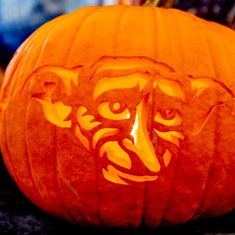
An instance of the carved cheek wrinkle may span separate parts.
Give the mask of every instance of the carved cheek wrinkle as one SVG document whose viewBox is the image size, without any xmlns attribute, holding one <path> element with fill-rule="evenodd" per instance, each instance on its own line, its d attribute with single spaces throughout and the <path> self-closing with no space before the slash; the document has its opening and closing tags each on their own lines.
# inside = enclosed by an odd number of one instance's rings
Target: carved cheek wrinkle
<svg viewBox="0 0 235 235">
<path fill-rule="evenodd" d="M 115 128 L 103 128 L 99 130 L 94 134 L 92 141 L 92 145 L 94 149 L 96 146 L 96 145 L 100 139 L 111 136 L 116 135 L 119 131 L 119 129 Z"/>
<path fill-rule="evenodd" d="M 179 139 L 183 140 L 184 139 L 184 135 L 180 132 L 176 131 L 170 131 L 164 132 L 158 131 L 158 130 L 154 128 L 154 130 L 159 137 L 165 140 L 175 144 L 178 148 L 180 144 L 180 140 Z"/>
<path fill-rule="evenodd" d="M 130 184 L 121 179 L 126 179 L 131 181 L 140 182 L 151 181 L 155 181 L 158 177 L 159 176 L 155 176 L 143 175 L 139 176 L 125 173 L 120 171 L 113 167 L 114 166 L 109 165 L 107 168 L 107 170 L 103 168 L 102 172 L 105 178 L 110 181 L 114 183 L 126 185 Z"/>
<path fill-rule="evenodd" d="M 44 114 L 48 121 L 57 126 L 63 128 L 71 128 L 72 124 L 71 120 L 65 121 L 64 121 L 72 111 L 72 107 L 70 106 L 64 105 L 64 103 L 62 102 L 58 102 L 52 103 L 50 100 L 46 99 L 39 99 L 34 97 L 34 99 L 41 103 L 43 107 L 43 110 Z"/>
<path fill-rule="evenodd" d="M 128 154 L 122 149 L 118 143 L 118 141 L 109 141 L 102 145 L 102 146 L 100 149 L 99 154 L 101 157 L 106 153 L 108 159 L 118 165 L 127 169 L 131 169 L 131 164 L 132 166 L 131 160 Z"/>
<path fill-rule="evenodd" d="M 80 126 L 85 130 L 91 130 L 101 124 L 101 122 L 95 121 L 95 117 L 93 115 L 85 114 L 87 112 L 87 108 L 83 106 L 79 106 L 77 110 L 77 120 Z"/>
</svg>

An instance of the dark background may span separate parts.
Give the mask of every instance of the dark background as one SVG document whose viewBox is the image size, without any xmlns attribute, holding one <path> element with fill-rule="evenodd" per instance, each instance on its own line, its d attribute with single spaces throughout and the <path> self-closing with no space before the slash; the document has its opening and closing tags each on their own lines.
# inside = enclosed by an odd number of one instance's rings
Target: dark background
<svg viewBox="0 0 235 235">
<path fill-rule="evenodd" d="M 226 235 L 235 235 L 235 210 L 223 216 L 216 218 L 206 218 L 177 226 L 163 227 L 153 230 L 149 230 L 145 228 L 141 228 L 137 230 L 111 229 L 100 229 L 89 227 L 83 227 L 69 223 L 49 215 L 41 211 L 29 202 L 21 193 L 7 172 L 0 154 L 0 235 L 8 234 L 23 235 L 33 234 L 48 235 L 66 234 L 70 235 L 77 234 L 81 235 L 86 234 L 110 234 L 115 235 L 119 234 L 126 235 L 136 234 L 161 235 L 172 235 L 177 234 L 186 235 Z M 3 72 L 19 44 L 24 40 L 38 27 L 45 22 L 61 14 L 71 11 L 76 8 L 86 5 L 93 5 L 91 4 L 101 5 L 115 2 L 115 0 L 85 0 L 82 1 L 76 0 L 0 0 L 0 84 L 1 82 L 1 68 Z M 232 28 L 235 21 L 235 0 L 175 0 L 173 7 L 184 10 L 203 18 L 217 22 Z M 160 1 L 162 7 L 168 1 Z"/>
</svg>

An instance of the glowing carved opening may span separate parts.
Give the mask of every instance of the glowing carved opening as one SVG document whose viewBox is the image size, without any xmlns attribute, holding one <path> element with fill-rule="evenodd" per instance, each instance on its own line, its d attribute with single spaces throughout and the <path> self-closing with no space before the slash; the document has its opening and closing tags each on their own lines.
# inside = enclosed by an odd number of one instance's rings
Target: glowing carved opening
<svg viewBox="0 0 235 235">
<path fill-rule="evenodd" d="M 172 157 L 172 154 L 167 148 L 163 156 L 164 163 L 166 167 L 168 166 L 170 162 Z"/>
<path fill-rule="evenodd" d="M 99 96 L 105 92 L 116 89 L 125 89 L 132 88 L 138 86 L 141 92 L 141 90 L 143 90 L 146 85 L 148 81 L 146 78 L 146 75 L 139 73 L 134 74 L 125 76 L 115 77 L 104 78 L 99 81 L 96 86 L 95 89 L 93 96 L 94 100 L 95 99 Z"/>
<path fill-rule="evenodd" d="M 99 130 L 94 134 L 92 141 L 92 145 L 94 149 L 99 140 L 105 137 L 112 136 L 118 133 L 120 131 L 116 128 L 103 128 Z"/>
<path fill-rule="evenodd" d="M 144 57 L 118 58 L 109 57 L 101 58 L 93 67 L 96 71 L 94 76 L 103 77 L 97 84 L 92 97 L 95 99 L 105 92 L 116 89 L 126 89 L 136 87 L 137 86 L 144 96 L 146 92 L 150 93 L 152 88 L 158 87 L 162 92 L 169 96 L 178 98 L 185 102 L 186 98 L 184 90 L 179 81 L 173 80 L 179 76 L 168 66 Z M 147 127 L 147 104 L 147 96 L 137 105 L 135 119 L 132 130 L 130 134 L 133 138 L 133 142 L 128 136 L 124 137 L 123 144 L 129 150 L 137 154 L 147 168 L 154 172 L 160 171 L 160 166 L 150 139 Z M 48 121 L 59 127 L 64 127 L 71 128 L 72 122 L 65 120 L 72 111 L 72 107 L 66 105 L 61 101 L 55 102 L 51 99 L 56 83 L 45 82 L 45 93 L 38 94 L 32 97 L 42 104 L 44 113 Z M 102 123 L 95 120 L 95 116 L 86 113 L 87 109 L 83 106 L 80 106 L 77 111 L 77 120 L 79 125 L 75 125 L 75 133 L 78 138 L 86 149 L 90 150 L 91 140 L 85 136 L 83 130 L 90 131 Z M 131 171 L 131 159 L 127 152 L 119 145 L 118 141 L 108 141 L 101 146 L 98 154 L 102 157 L 105 153 L 110 161 Z M 61 79 L 64 88 L 64 92 L 68 95 L 72 94 L 73 85 L 77 86 L 79 72 L 72 69 L 71 70 L 55 66 L 47 66 L 37 69 L 35 73 L 49 72 L 58 75 Z M 130 119 L 130 112 L 127 107 L 118 102 L 106 102 L 98 105 L 98 112 L 104 118 L 115 120 Z M 103 174 L 106 179 L 114 183 L 123 184 L 128 184 L 122 179 L 127 179 L 131 181 L 140 182 L 157 180 L 158 176 L 138 176 L 122 172 L 109 165 L 107 169 L 103 169 Z M 188 76 L 190 81 L 194 99 L 200 96 L 206 88 L 217 85 L 228 91 L 226 87 L 215 80 L 210 78 L 194 78 Z M 155 115 L 154 121 L 166 126 L 177 126 L 181 124 L 183 120 L 177 111 L 175 116 L 165 115 L 160 112 Z M 170 131 L 162 132 L 154 129 L 157 135 L 161 138 L 174 144 L 179 147 L 180 141 L 184 139 L 183 133 L 176 131 Z M 105 128 L 98 130 L 93 136 L 92 145 L 95 149 L 98 141 L 105 137 L 112 136 L 112 140 L 119 131 L 117 128 Z M 214 106 L 199 120 L 194 123 L 194 130 L 191 134 L 195 135 L 199 133 L 208 121 L 215 106 Z M 172 158 L 173 153 L 166 149 L 163 158 L 164 165 L 168 166 Z"/>
<path fill-rule="evenodd" d="M 79 124 L 83 129 L 87 130 L 91 130 L 95 127 L 101 124 L 101 122 L 95 121 L 95 117 L 93 115 L 85 114 L 87 112 L 87 108 L 83 106 L 79 106 L 77 110 L 77 120 Z"/>
<path fill-rule="evenodd" d="M 48 97 L 44 99 L 37 98 L 33 97 L 42 104 L 43 108 L 44 115 L 45 115 L 48 121 L 57 126 L 63 128 L 70 128 L 72 124 L 70 120 L 68 121 L 64 121 L 71 112 L 72 111 L 72 107 L 64 105 L 64 103 L 62 102 L 58 102 L 52 103 L 50 99 L 48 99 Z"/>
<path fill-rule="evenodd" d="M 126 185 L 128 185 L 129 184 L 120 178 L 122 178 L 129 179 L 127 180 L 138 182 L 153 181 L 157 179 L 159 177 L 157 176 L 150 176 L 140 175 L 142 176 L 131 175 L 120 171 L 113 167 L 114 166 L 109 165 L 107 168 L 107 171 L 106 169 L 102 169 L 102 172 L 105 178 L 106 179 L 114 183 Z"/>
<path fill-rule="evenodd" d="M 113 120 L 118 120 L 129 119 L 130 117 L 130 113 L 127 107 L 123 108 L 119 102 L 115 102 L 112 106 L 111 108 L 110 106 L 110 102 L 104 102 L 100 104 L 99 103 L 98 110 L 99 113 L 102 117 Z"/>
<path fill-rule="evenodd" d="M 196 98 L 201 95 L 204 90 L 209 87 L 211 87 L 217 85 L 218 87 L 219 83 L 217 83 L 213 80 L 210 78 L 198 78 L 196 79 L 192 79 L 190 80 L 191 84 L 192 90 L 196 92 L 195 96 L 193 97 Z"/>
<path fill-rule="evenodd" d="M 182 88 L 179 82 L 162 78 L 160 78 L 157 80 L 157 84 L 160 90 L 166 94 L 170 96 L 179 98 L 183 101 L 185 101 L 186 100 L 185 93 Z"/>
<path fill-rule="evenodd" d="M 159 137 L 165 140 L 175 144 L 175 145 L 179 147 L 180 143 L 181 142 L 179 141 L 184 139 L 184 135 L 180 132 L 176 131 L 169 131 L 163 132 L 159 131 L 156 129 L 154 129 L 154 130 Z"/>
<path fill-rule="evenodd" d="M 138 106 L 137 104 L 136 111 L 136 116 L 134 125 L 130 134 L 132 135 L 134 139 L 134 144 L 130 139 L 126 138 L 123 141 L 124 146 L 128 149 L 136 153 L 141 160 L 148 169 L 154 172 L 158 172 L 160 169 L 160 165 L 156 156 L 155 151 L 151 142 L 147 128 L 147 97 L 146 95 Z"/>
<path fill-rule="evenodd" d="M 177 126 L 181 124 L 183 120 L 178 111 L 176 111 L 175 116 L 173 118 L 168 120 L 168 119 L 163 118 L 160 112 L 157 113 L 154 118 L 154 121 L 167 126 Z"/>
<path fill-rule="evenodd" d="M 110 141 L 106 143 L 100 148 L 100 153 L 99 153 L 101 157 L 106 153 L 109 160 L 122 167 L 129 169 L 131 168 L 131 160 L 129 156 L 120 146 L 117 141 Z"/>
<path fill-rule="evenodd" d="M 80 129 L 79 126 L 76 126 L 75 129 L 75 134 L 80 141 L 83 145 L 85 148 L 89 150 L 89 142 L 87 138 L 82 134 Z"/>
</svg>

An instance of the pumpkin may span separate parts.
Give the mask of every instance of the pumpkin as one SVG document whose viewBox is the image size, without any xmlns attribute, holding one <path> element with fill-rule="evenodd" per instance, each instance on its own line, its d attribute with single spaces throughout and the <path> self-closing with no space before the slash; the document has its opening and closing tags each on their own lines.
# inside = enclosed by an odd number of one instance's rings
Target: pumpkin
<svg viewBox="0 0 235 235">
<path fill-rule="evenodd" d="M 7 69 L 1 90 L 1 150 L 8 170 L 24 194 L 40 208 L 50 213 L 78 223 L 99 226 L 137 227 L 141 225 L 155 227 L 160 224 L 177 224 L 203 216 L 216 216 L 232 210 L 235 205 L 235 78 L 235 33 L 231 30 L 215 23 L 207 22 L 192 15 L 178 10 L 147 7 L 118 5 L 101 7 L 87 7 L 57 18 L 44 25 L 31 35 L 18 50 Z"/>
</svg>

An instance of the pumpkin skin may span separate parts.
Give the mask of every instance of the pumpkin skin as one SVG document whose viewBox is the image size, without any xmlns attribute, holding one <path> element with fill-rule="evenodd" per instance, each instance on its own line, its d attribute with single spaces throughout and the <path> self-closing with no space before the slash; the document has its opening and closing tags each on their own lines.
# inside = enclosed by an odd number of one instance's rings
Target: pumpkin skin
<svg viewBox="0 0 235 235">
<path fill-rule="evenodd" d="M 232 210 L 235 205 L 235 118 L 234 102 L 235 86 L 234 76 L 235 72 L 235 33 L 231 30 L 214 23 L 207 22 L 189 14 L 177 10 L 119 5 L 121 6 L 91 7 L 83 8 L 70 14 L 59 17 L 41 27 L 24 42 L 8 66 L 1 90 L 1 150 L 8 170 L 24 194 L 43 210 L 71 221 L 99 226 L 137 227 L 141 225 L 152 227 L 162 224 L 177 224 L 202 216 L 216 216 Z"/>
</svg>

